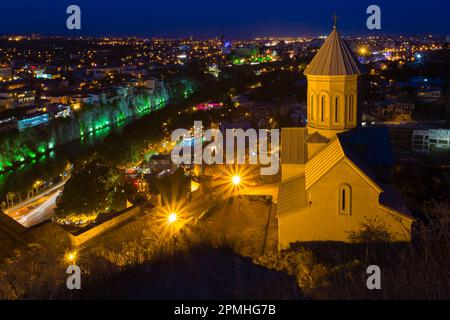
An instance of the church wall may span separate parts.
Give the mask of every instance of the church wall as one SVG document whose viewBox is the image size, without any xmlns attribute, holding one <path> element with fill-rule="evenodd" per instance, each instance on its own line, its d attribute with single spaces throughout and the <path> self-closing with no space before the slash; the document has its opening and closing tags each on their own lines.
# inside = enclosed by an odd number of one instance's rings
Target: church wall
<svg viewBox="0 0 450 320">
<path fill-rule="evenodd" d="M 307 99 L 308 103 L 308 126 L 312 128 L 334 130 L 343 130 L 356 127 L 357 123 L 357 105 L 358 97 L 357 92 L 358 82 L 356 74 L 355 76 L 308 76 L 308 95 Z M 331 138 L 336 132 L 331 131 L 328 135 L 327 131 L 321 134 Z M 324 105 L 322 117 L 322 97 Z M 352 116 L 348 116 L 351 109 L 353 113 Z M 353 101 L 351 108 L 349 104 Z M 338 103 L 336 111 L 336 102 Z"/>
<path fill-rule="evenodd" d="M 308 208 L 300 209 L 300 207 L 298 212 L 290 214 L 277 217 L 278 221 L 278 246 L 279 250 L 288 249 L 290 244 L 300 241 L 307 241 L 303 235 L 304 224 L 304 219 L 301 218 L 308 213 L 305 212 L 309 209 Z"/>
<path fill-rule="evenodd" d="M 303 210 L 291 215 L 279 217 L 279 248 L 287 248 L 291 242 L 304 241 L 340 241 L 349 242 L 349 231 L 357 231 L 361 229 L 361 223 L 367 222 L 367 218 L 384 222 L 396 241 L 409 241 L 411 220 L 405 218 L 401 223 L 397 220 L 399 216 L 382 210 L 379 206 L 379 193 L 366 183 L 346 162 L 342 160 L 309 189 L 307 195 L 308 206 Z M 339 213 L 339 187 L 344 184 L 351 188 L 351 205 L 350 214 L 344 215 Z"/>
</svg>

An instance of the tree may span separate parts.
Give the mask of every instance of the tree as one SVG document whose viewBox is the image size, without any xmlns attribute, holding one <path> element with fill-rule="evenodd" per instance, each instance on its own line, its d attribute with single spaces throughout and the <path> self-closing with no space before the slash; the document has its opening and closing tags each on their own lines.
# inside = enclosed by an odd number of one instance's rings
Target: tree
<svg viewBox="0 0 450 320">
<path fill-rule="evenodd" d="M 392 235 L 387 231 L 387 227 L 385 223 L 376 219 L 367 219 L 366 222 L 361 223 L 361 229 L 355 232 L 349 232 L 349 236 L 350 240 L 354 243 L 366 243 L 379 242 L 383 243 L 392 241 Z"/>
<path fill-rule="evenodd" d="M 190 178 L 185 175 L 183 169 L 178 168 L 173 174 L 156 180 L 156 186 L 161 195 L 162 200 L 164 204 L 171 204 L 176 203 L 182 199 L 185 194 L 189 191 L 190 183 Z"/>
<path fill-rule="evenodd" d="M 102 212 L 106 212 L 110 210 L 114 188 L 119 185 L 120 176 L 117 170 L 110 166 L 99 160 L 93 160 L 77 171 L 73 173 L 72 177 L 68 180 L 61 195 L 57 198 L 56 216 L 62 218 L 70 216 L 85 215 L 89 216 L 96 215 Z"/>
<path fill-rule="evenodd" d="M 387 244 L 393 240 L 393 236 L 389 232 L 386 223 L 382 221 L 376 219 L 372 219 L 366 218 L 366 222 L 361 223 L 361 229 L 357 231 L 353 231 L 349 232 L 349 238 L 352 243 L 361 243 L 365 244 L 366 248 L 366 252 L 365 256 L 366 264 L 368 263 L 369 255 L 369 251 L 371 244 Z"/>
</svg>

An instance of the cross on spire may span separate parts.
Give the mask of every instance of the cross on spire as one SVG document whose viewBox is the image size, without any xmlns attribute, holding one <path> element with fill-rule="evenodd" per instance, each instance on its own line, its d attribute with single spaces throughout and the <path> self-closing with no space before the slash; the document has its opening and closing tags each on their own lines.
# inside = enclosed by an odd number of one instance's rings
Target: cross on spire
<svg viewBox="0 0 450 320">
<path fill-rule="evenodd" d="M 333 29 L 336 29 L 337 27 L 337 21 L 339 18 L 336 14 L 336 12 L 332 18 L 333 20 Z"/>
</svg>

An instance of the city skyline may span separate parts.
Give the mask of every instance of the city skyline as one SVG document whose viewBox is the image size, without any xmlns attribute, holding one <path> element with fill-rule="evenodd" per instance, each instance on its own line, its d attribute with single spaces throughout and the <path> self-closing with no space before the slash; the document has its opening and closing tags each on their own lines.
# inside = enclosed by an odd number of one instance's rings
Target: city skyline
<svg viewBox="0 0 450 320">
<path fill-rule="evenodd" d="M 449 24 L 445 17 L 449 5 L 435 0 L 427 2 L 425 7 L 420 1 L 398 1 L 394 3 L 387 1 L 380 1 L 373 3 L 366 1 L 361 2 L 331 3 L 324 1 L 316 1 L 312 3 L 305 3 L 289 0 L 277 6 L 266 0 L 241 3 L 233 0 L 225 4 L 188 4 L 178 0 L 170 4 L 135 1 L 128 7 L 116 1 L 105 3 L 91 3 L 83 0 L 76 3 L 82 9 L 82 30 L 69 31 L 64 24 L 68 16 L 65 12 L 67 7 L 73 3 L 64 0 L 55 4 L 45 0 L 38 3 L 26 1 L 24 6 L 13 3 L 5 3 L 0 17 L 0 29 L 4 35 L 37 33 L 45 35 L 80 36 L 128 36 L 174 38 L 184 38 L 192 36 L 196 38 L 213 38 L 222 34 L 234 39 L 246 39 L 258 37 L 285 37 L 314 36 L 325 34 L 332 24 L 332 15 L 337 12 L 339 29 L 347 35 L 414 34 L 435 34 L 444 35 L 449 33 Z M 368 30 L 366 26 L 366 8 L 372 4 L 380 5 L 382 20 L 381 30 Z"/>
<path fill-rule="evenodd" d="M 220 2 L 99 1 L 8 3 L 0 10 L 0 300 L 148 300 L 146 314 L 161 311 L 173 319 L 185 316 L 199 318 L 271 316 L 282 319 L 284 314 L 295 314 L 312 300 L 450 300 L 450 110 L 450 38 L 446 14 L 450 5 L 433 0 L 426 3 L 333 1 Z"/>
</svg>

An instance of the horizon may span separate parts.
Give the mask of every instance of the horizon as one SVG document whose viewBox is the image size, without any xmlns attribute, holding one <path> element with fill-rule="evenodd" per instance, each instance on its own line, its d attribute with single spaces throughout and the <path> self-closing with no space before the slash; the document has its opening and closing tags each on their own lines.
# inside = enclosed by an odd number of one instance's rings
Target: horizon
<svg viewBox="0 0 450 320">
<path fill-rule="evenodd" d="M 137 35 L 132 34 L 126 35 L 98 35 L 82 34 L 78 35 L 60 34 L 32 33 L 6 33 L 4 34 L 0 34 L 0 39 L 18 37 L 30 38 L 34 36 L 49 39 L 55 38 L 64 39 L 99 39 L 97 40 L 106 39 L 128 39 L 151 40 L 183 41 L 190 41 L 190 36 L 180 37 L 167 37 L 155 35 L 151 36 Z M 435 37 L 446 37 L 450 34 L 440 33 L 425 33 L 427 32 L 411 34 L 391 33 L 363 34 L 345 34 L 339 29 L 338 29 L 343 38 L 388 37 L 400 37 L 413 38 L 430 36 Z M 267 39 L 274 39 L 278 40 L 285 39 L 314 39 L 322 37 L 328 37 L 331 32 L 331 29 L 329 33 L 320 33 L 308 35 L 262 35 L 251 38 L 233 38 L 227 37 L 228 40 L 235 41 L 251 41 Z M 193 37 L 192 41 L 207 41 L 220 39 L 219 35 L 211 37 L 199 37 L 191 36 Z"/>
<path fill-rule="evenodd" d="M 302 3 L 292 0 L 285 0 L 281 5 L 273 6 L 266 0 L 242 2 L 231 0 L 224 9 L 222 4 L 205 3 L 200 0 L 194 0 L 195 4 L 187 5 L 184 1 L 176 0 L 168 4 L 136 0 L 126 7 L 122 6 L 120 1 L 115 1 L 90 3 L 85 0 L 80 0 L 75 3 L 80 6 L 82 14 L 82 28 L 78 31 L 70 31 L 65 28 L 66 9 L 72 2 L 64 0 L 56 4 L 47 0 L 37 3 L 26 0 L 25 4 L 5 3 L 0 18 L 0 29 L 4 35 L 12 35 L 38 33 L 49 36 L 134 37 L 176 39 L 193 37 L 199 39 L 210 39 L 223 34 L 231 39 L 240 40 L 267 37 L 308 37 L 327 34 L 332 30 L 332 16 L 335 12 L 339 16 L 338 27 L 345 36 L 368 35 L 423 35 L 428 34 L 445 35 L 450 34 L 450 25 L 445 17 L 450 5 L 437 0 L 430 0 L 424 7 L 422 2 L 401 0 L 394 3 L 384 0 L 380 0 L 376 3 L 381 7 L 382 17 L 382 29 L 377 31 L 368 30 L 365 23 L 368 16 L 365 9 L 373 3 L 366 1 L 337 3 L 321 0 L 310 3 Z"/>
</svg>

